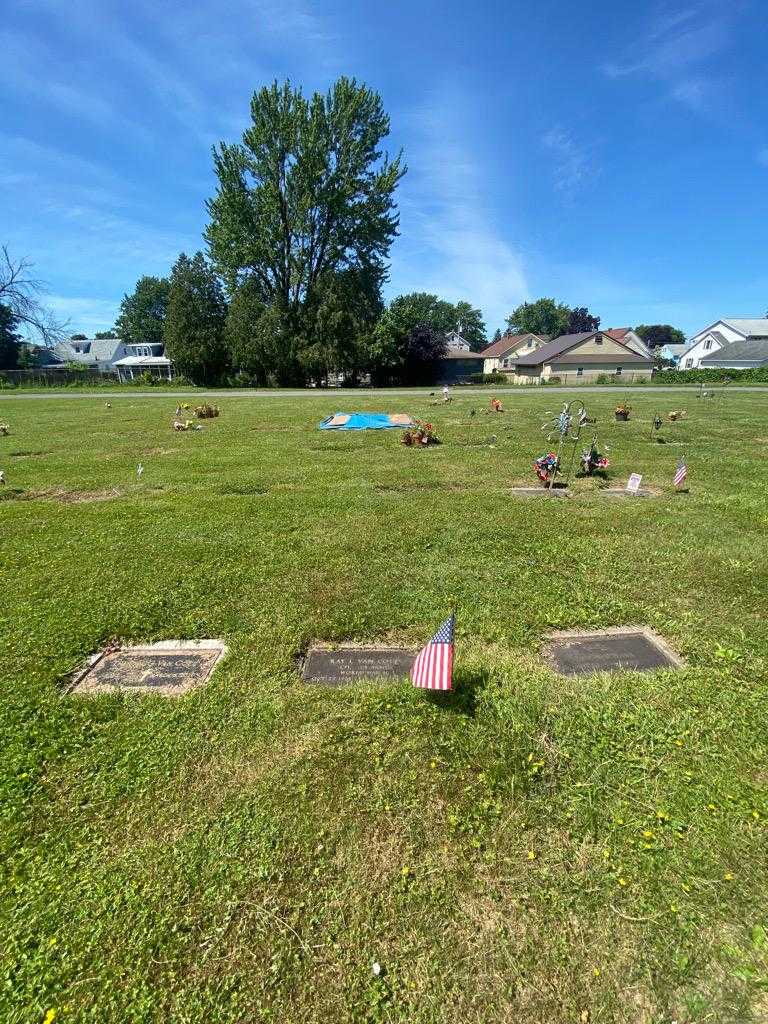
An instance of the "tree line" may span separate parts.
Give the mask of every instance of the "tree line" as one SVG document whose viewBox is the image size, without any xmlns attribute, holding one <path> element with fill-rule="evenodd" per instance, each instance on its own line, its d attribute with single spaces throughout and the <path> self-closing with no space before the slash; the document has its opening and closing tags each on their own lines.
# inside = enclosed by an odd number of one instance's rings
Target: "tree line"
<svg viewBox="0 0 768 1024">
<path fill-rule="evenodd" d="M 123 299 L 114 331 L 125 343 L 163 344 L 178 373 L 201 385 L 236 381 L 264 385 L 301 385 L 340 374 L 352 384 L 366 374 L 374 384 L 414 384 L 432 381 L 438 361 L 446 355 L 448 333 L 457 329 L 475 352 L 483 349 L 488 341 L 481 311 L 469 301 L 451 302 L 429 293 L 402 294 L 385 306 L 382 297 L 390 248 L 400 229 L 394 193 L 407 169 L 401 153 L 392 157 L 382 148 L 391 128 L 379 94 L 343 76 L 325 93 L 307 97 L 289 82 L 264 87 L 252 96 L 250 124 L 237 144 L 222 142 L 212 150 L 217 189 L 207 203 L 206 251 L 180 255 L 166 277 L 143 276 Z M 508 318 L 504 333 L 560 334 L 598 328 L 600 321 L 584 307 L 570 308 L 549 298 L 520 305 Z M 0 276 L 0 368 L 18 355 L 18 325 L 30 326 L 48 344 L 62 329 L 30 302 L 30 289 L 13 299 L 13 287 L 4 295 Z"/>
</svg>

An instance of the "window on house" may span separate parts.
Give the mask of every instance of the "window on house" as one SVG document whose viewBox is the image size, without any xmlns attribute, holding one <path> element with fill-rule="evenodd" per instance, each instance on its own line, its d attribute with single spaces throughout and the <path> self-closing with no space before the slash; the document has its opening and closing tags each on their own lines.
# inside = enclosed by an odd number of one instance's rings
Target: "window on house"
<svg viewBox="0 0 768 1024">
<path fill-rule="evenodd" d="M 693 358 L 691 357 L 692 358 L 687 358 L 685 361 L 685 368 L 689 368 L 693 366 Z"/>
<path fill-rule="evenodd" d="M 712 346 L 712 339 L 708 338 L 705 342 L 704 346 L 705 350 L 710 350 Z"/>
<path fill-rule="evenodd" d="M 623 368 L 619 366 L 619 367 L 616 368 L 616 374 L 617 376 L 622 375 L 623 369 Z"/>
<path fill-rule="evenodd" d="M 595 344 L 600 345 L 602 345 L 603 341 L 603 339 L 601 336 L 597 336 L 594 340 L 595 340 Z"/>
<path fill-rule="evenodd" d="M 577 377 L 583 376 L 583 371 L 584 373 L 583 367 L 578 367 L 577 370 Z"/>
</svg>

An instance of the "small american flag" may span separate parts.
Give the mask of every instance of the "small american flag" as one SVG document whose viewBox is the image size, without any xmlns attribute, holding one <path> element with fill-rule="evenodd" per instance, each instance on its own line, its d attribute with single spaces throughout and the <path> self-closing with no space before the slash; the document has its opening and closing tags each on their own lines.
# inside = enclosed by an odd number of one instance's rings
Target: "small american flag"
<svg viewBox="0 0 768 1024">
<path fill-rule="evenodd" d="M 673 483 L 675 487 L 680 487 L 685 481 L 687 477 L 687 466 L 684 459 L 680 459 L 677 465 Z"/>
<path fill-rule="evenodd" d="M 454 642 L 455 613 L 452 613 L 440 627 L 434 636 L 418 655 L 411 669 L 411 679 L 414 686 L 434 690 L 451 690 L 452 677 Z"/>
</svg>

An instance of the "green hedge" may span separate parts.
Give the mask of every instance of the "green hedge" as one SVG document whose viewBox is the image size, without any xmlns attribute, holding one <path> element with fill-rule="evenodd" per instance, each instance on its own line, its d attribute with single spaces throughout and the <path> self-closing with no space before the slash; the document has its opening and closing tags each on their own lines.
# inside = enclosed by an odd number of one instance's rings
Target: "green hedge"
<svg viewBox="0 0 768 1024">
<path fill-rule="evenodd" d="M 493 372 L 489 374 L 472 374 L 466 379 L 473 384 L 478 384 L 505 385 L 510 382 L 508 376 L 502 373 Z"/>
<path fill-rule="evenodd" d="M 768 366 L 757 368 L 735 369 L 702 368 L 685 370 L 669 369 L 661 370 L 654 374 L 652 379 L 654 384 L 679 384 L 729 382 L 768 384 Z"/>
</svg>

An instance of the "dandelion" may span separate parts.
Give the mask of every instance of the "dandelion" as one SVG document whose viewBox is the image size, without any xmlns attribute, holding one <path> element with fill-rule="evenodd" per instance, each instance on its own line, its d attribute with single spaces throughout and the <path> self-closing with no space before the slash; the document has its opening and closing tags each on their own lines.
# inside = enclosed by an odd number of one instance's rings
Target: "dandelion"
<svg viewBox="0 0 768 1024">
<path fill-rule="evenodd" d="M 529 850 L 527 856 L 527 860 L 531 861 L 535 860 L 537 855 L 536 855 L 535 851 L 531 850 Z"/>
<path fill-rule="evenodd" d="M 709 811 L 713 811 L 716 810 L 716 806 L 714 803 L 710 803 L 706 806 Z"/>
<path fill-rule="evenodd" d="M 724 880 L 729 881 L 733 880 L 734 876 L 731 872 L 725 872 L 723 876 Z"/>
<path fill-rule="evenodd" d="M 678 911 L 678 907 L 676 904 L 672 903 L 669 908 L 672 913 L 677 913 Z"/>
<path fill-rule="evenodd" d="M 649 839 L 653 839 L 654 835 L 653 831 L 649 830 L 644 830 L 642 834 L 644 838 Z"/>
<path fill-rule="evenodd" d="M 408 866 L 404 866 L 401 870 L 401 876 L 404 878 L 408 877 L 410 873 L 410 869 Z"/>
<path fill-rule="evenodd" d="M 626 887 L 628 883 L 626 878 L 622 877 L 621 876 L 618 880 L 618 884 L 623 887 Z"/>
<path fill-rule="evenodd" d="M 54 1008 L 50 1008 L 46 1013 L 44 1020 L 44 1024 L 53 1024 L 57 1016 L 57 1010 Z"/>
<path fill-rule="evenodd" d="M 753 818 L 756 820 L 759 820 L 760 816 L 759 812 L 757 810 L 753 810 L 751 813 Z"/>
<path fill-rule="evenodd" d="M 599 977 L 601 973 L 600 969 L 596 967 L 593 970 L 593 974 L 595 978 Z"/>
</svg>

